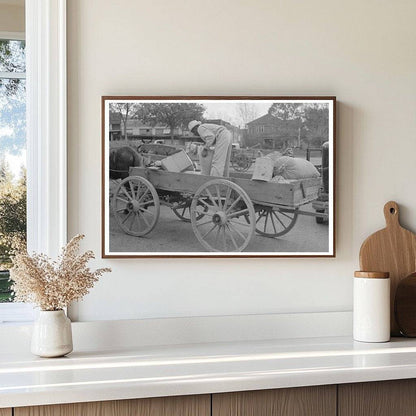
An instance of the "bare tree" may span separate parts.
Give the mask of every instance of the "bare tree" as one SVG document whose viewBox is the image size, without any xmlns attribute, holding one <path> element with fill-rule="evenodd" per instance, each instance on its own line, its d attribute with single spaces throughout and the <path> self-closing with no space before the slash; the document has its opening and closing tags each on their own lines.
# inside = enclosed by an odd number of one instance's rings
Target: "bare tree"
<svg viewBox="0 0 416 416">
<path fill-rule="evenodd" d="M 124 138 L 127 142 L 128 139 L 127 132 L 127 125 L 128 121 L 133 115 L 137 113 L 138 107 L 137 109 L 137 104 L 131 103 L 111 103 L 110 106 L 110 111 L 112 111 L 119 114 L 124 128 Z"/>
<path fill-rule="evenodd" d="M 237 105 L 237 112 L 241 120 L 243 121 L 244 125 L 244 129 L 248 123 L 259 117 L 259 113 L 258 109 L 256 105 L 251 103 L 240 103 L 238 104 Z"/>
</svg>

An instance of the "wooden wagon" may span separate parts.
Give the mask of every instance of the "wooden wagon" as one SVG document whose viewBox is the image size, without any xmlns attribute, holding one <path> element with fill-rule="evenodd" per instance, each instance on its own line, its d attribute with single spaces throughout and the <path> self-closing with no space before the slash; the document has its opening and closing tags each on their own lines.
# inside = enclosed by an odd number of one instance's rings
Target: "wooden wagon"
<svg viewBox="0 0 416 416">
<path fill-rule="evenodd" d="M 279 237 L 289 232 L 294 226 L 299 215 L 316 215 L 315 213 L 301 210 L 301 206 L 309 203 L 317 198 L 321 182 L 320 178 L 298 180 L 287 183 L 260 182 L 251 180 L 248 173 L 234 173 L 228 178 L 205 176 L 195 172 L 173 173 L 153 168 L 131 167 L 128 177 L 121 181 L 114 193 L 112 201 L 113 212 L 118 225 L 128 234 L 139 237 L 149 234 L 158 222 L 161 204 L 170 207 L 180 219 L 191 223 L 195 236 L 206 250 L 219 252 L 242 251 L 246 248 L 255 233 L 268 237 Z"/>
<path fill-rule="evenodd" d="M 230 161 L 233 168 L 238 172 L 245 172 L 250 168 L 257 158 L 262 156 L 261 150 L 253 147 L 254 148 L 241 149 L 233 148 Z"/>
</svg>

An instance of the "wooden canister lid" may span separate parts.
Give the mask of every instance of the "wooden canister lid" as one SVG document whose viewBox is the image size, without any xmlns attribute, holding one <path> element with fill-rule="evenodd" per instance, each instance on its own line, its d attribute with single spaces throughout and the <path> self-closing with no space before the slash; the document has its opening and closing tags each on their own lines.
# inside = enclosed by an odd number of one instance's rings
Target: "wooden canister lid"
<svg viewBox="0 0 416 416">
<path fill-rule="evenodd" d="M 377 278 L 384 279 L 389 278 L 389 272 L 369 271 L 355 271 L 354 273 L 354 277 L 361 278 Z"/>
</svg>

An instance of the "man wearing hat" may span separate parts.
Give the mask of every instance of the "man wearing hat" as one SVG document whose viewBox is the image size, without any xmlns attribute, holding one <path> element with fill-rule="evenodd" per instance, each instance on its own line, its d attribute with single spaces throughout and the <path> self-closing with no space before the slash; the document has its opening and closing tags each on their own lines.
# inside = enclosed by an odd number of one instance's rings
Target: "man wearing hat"
<svg viewBox="0 0 416 416">
<path fill-rule="evenodd" d="M 206 158 L 213 147 L 212 161 L 209 169 L 203 168 L 204 164 L 201 160 L 202 174 L 224 177 L 229 177 L 229 168 L 232 146 L 232 137 L 230 132 L 225 126 L 208 123 L 202 123 L 196 120 L 192 120 L 188 125 L 188 129 L 194 134 L 200 137 L 204 141 L 204 145 L 199 157 Z"/>
</svg>

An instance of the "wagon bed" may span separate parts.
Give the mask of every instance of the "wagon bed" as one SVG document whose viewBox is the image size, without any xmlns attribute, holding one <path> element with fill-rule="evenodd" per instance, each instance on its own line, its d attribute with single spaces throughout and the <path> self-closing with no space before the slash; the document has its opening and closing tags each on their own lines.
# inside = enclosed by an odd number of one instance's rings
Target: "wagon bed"
<svg viewBox="0 0 416 416">
<path fill-rule="evenodd" d="M 321 182 L 321 178 L 314 178 L 298 180 L 287 183 L 263 182 L 251 180 L 251 173 L 230 173 L 229 180 L 242 188 L 247 194 L 253 203 L 262 205 L 273 206 L 281 206 L 295 208 L 313 201 L 317 199 Z M 152 168 L 130 167 L 130 176 L 139 176 L 147 179 L 157 189 L 168 191 L 194 194 L 204 184 L 216 178 L 193 172 L 176 173 L 153 169 Z"/>
</svg>

